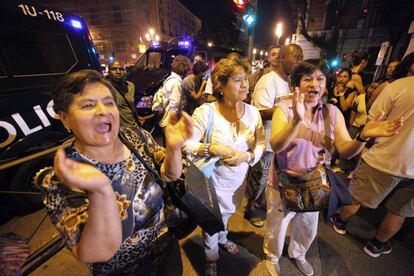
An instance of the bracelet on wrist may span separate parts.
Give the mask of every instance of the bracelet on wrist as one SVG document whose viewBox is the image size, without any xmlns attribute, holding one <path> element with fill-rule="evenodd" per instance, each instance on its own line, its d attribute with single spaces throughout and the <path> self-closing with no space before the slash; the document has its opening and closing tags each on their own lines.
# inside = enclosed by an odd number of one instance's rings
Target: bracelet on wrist
<svg viewBox="0 0 414 276">
<path fill-rule="evenodd" d="M 203 155 L 207 157 L 208 155 L 209 157 L 209 153 L 210 143 L 205 143 L 204 146 L 203 151 Z"/>
</svg>

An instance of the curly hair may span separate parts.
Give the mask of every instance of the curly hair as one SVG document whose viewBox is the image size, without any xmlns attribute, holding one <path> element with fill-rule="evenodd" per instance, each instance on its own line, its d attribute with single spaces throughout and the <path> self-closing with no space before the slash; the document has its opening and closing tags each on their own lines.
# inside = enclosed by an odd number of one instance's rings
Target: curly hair
<svg viewBox="0 0 414 276">
<path fill-rule="evenodd" d="M 327 78 L 329 73 L 328 67 L 326 63 L 323 59 L 308 59 L 304 61 L 303 61 L 296 66 L 291 76 L 292 84 L 295 86 L 299 86 L 300 84 L 301 79 L 304 75 L 311 74 L 316 70 L 320 70 Z"/>
<path fill-rule="evenodd" d="M 181 55 L 179 55 L 174 58 L 171 67 L 172 65 L 172 71 L 176 73 L 182 77 L 185 77 L 189 71 L 192 65 L 192 64 L 189 58 L 186 57 Z"/>
<path fill-rule="evenodd" d="M 112 84 L 103 77 L 100 73 L 94 70 L 86 69 L 82 70 L 68 74 L 59 79 L 52 90 L 51 94 L 54 104 L 53 108 L 56 113 L 61 111 L 66 113 L 73 101 L 74 96 L 83 92 L 84 89 L 87 84 L 100 83 L 109 89 L 115 101 L 116 101 L 116 91 Z"/>
<path fill-rule="evenodd" d="M 221 89 L 228 83 L 229 79 L 232 75 L 240 70 L 244 70 L 245 73 L 248 74 L 250 73 L 250 66 L 248 61 L 244 57 L 238 56 L 240 57 L 234 57 L 221 59 L 216 65 L 211 75 L 211 78 L 213 86 L 213 94 L 217 100 L 221 100 L 223 97 Z"/>
</svg>

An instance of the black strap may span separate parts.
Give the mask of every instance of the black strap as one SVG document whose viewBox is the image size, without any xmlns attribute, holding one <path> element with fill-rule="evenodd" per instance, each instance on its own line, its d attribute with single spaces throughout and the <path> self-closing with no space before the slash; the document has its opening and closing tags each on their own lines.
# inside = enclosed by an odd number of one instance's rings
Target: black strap
<svg viewBox="0 0 414 276">
<path fill-rule="evenodd" d="M 162 189 L 166 194 L 168 191 L 166 184 L 166 182 L 162 179 L 160 175 L 145 159 L 132 144 L 127 138 L 123 132 L 119 132 L 119 137 L 121 140 L 127 147 L 140 161 L 148 171 L 157 183 Z M 138 132 L 139 130 L 136 131 L 136 133 L 142 138 L 144 134 L 141 133 L 141 136 Z M 144 142 L 147 142 L 147 139 L 143 139 Z M 144 147 L 146 146 L 145 144 Z"/>
<path fill-rule="evenodd" d="M 323 114 L 325 131 L 325 154 L 324 161 L 325 165 L 329 167 L 331 159 L 331 153 L 332 145 L 330 136 L 331 128 L 330 118 L 329 109 L 327 105 L 325 104 L 323 104 L 322 110 Z"/>
</svg>

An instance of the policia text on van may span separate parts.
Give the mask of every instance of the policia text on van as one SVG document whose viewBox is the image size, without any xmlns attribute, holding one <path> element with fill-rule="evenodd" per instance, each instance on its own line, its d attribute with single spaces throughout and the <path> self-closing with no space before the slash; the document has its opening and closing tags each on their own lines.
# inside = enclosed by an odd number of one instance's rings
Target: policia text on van
<svg viewBox="0 0 414 276">
<path fill-rule="evenodd" d="M 0 0 L 0 186 L 3 196 L 8 200 L 15 199 L 21 206 L 28 207 L 41 206 L 40 196 L 34 196 L 29 194 L 11 193 L 16 191 L 31 192 L 35 191 L 31 183 L 36 172 L 43 167 L 51 164 L 54 148 L 59 145 L 68 138 L 69 134 L 57 119 L 49 93 L 56 80 L 65 74 L 87 68 L 91 68 L 100 71 L 100 66 L 96 51 L 93 45 L 86 25 L 83 19 L 78 16 L 49 8 L 37 6 L 26 2 Z M 10 192 L 5 196 L 5 190 Z"/>
</svg>

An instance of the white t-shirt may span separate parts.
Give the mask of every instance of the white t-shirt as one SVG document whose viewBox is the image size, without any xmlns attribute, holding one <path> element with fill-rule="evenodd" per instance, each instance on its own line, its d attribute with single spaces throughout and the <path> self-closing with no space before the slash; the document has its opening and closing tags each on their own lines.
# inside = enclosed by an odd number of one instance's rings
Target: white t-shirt
<svg viewBox="0 0 414 276">
<path fill-rule="evenodd" d="M 376 138 L 376 144 L 365 153 L 362 157 L 368 165 L 378 170 L 394 176 L 414 179 L 414 164 L 413 160 L 414 152 L 414 76 L 397 80 L 388 85 L 381 93 L 375 101 L 369 112 L 369 117 L 372 118 L 384 111 L 388 120 L 404 117 L 404 124 L 398 130 L 398 134 L 390 137 Z"/>
<path fill-rule="evenodd" d="M 284 81 L 275 71 L 271 71 L 260 78 L 255 87 L 252 97 L 252 105 L 256 107 L 260 110 L 265 110 L 273 107 L 277 102 L 277 97 L 283 96 L 289 93 L 290 91 L 288 82 Z M 264 120 L 263 123 L 266 135 L 266 151 L 272 151 L 270 144 L 271 120 Z"/>
<path fill-rule="evenodd" d="M 171 75 L 167 78 L 171 78 L 169 80 L 164 83 L 164 97 L 168 100 L 168 104 L 166 108 L 165 107 L 165 111 L 164 115 L 159 124 L 162 127 L 166 127 L 168 120 L 168 115 L 170 110 L 173 111 L 177 111 L 181 98 L 181 85 L 182 79 L 179 75 L 174 72 L 171 72 Z"/>
</svg>

